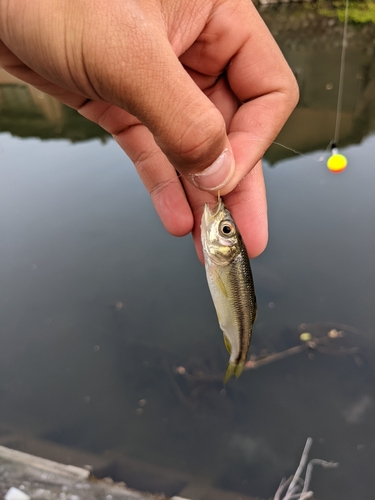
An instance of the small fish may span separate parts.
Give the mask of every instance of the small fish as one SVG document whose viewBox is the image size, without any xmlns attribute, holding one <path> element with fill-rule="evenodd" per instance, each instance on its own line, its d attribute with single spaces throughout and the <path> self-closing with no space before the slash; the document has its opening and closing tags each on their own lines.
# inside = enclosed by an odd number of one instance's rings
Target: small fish
<svg viewBox="0 0 375 500">
<path fill-rule="evenodd" d="M 256 315 L 256 301 L 249 259 L 241 237 L 230 213 L 220 198 L 212 211 L 208 204 L 205 205 L 201 223 L 201 236 L 204 254 L 205 266 L 208 284 L 217 314 L 220 327 L 223 332 L 225 345 L 230 355 L 229 363 L 224 378 L 225 384 L 233 374 L 238 378 L 242 372 L 247 358 L 253 326 Z"/>
</svg>

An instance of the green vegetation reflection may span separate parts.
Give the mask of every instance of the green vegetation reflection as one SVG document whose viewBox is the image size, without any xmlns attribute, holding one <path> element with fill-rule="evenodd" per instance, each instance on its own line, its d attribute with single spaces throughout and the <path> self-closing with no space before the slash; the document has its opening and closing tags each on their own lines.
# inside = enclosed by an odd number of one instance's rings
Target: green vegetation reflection
<svg viewBox="0 0 375 500">
<path fill-rule="evenodd" d="M 372 0 L 349 0 L 348 17 L 348 21 L 354 23 L 362 24 L 371 22 L 375 23 L 375 2 Z M 343 23 L 345 18 L 346 0 L 341 0 L 327 3 L 325 0 L 318 0 L 316 5 L 318 13 L 323 16 L 332 17 L 337 17 Z"/>
</svg>

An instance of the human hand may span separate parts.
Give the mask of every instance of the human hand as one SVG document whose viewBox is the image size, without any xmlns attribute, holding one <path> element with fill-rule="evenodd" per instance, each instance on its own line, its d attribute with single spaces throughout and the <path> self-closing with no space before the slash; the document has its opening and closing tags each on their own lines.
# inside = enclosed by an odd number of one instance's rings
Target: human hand
<svg viewBox="0 0 375 500">
<path fill-rule="evenodd" d="M 251 258 L 257 255 L 265 248 L 267 240 L 267 216 L 265 192 L 260 160 L 295 106 L 298 98 L 296 82 L 280 51 L 251 2 L 247 0 L 35 0 L 0 0 L 0 64 L 7 71 L 74 108 L 109 132 L 133 161 L 142 180 L 151 195 L 155 208 L 168 231 L 177 236 L 185 235 L 192 230 L 198 254 L 202 261 L 199 226 L 204 203 L 213 201 L 219 189 L 240 230 Z"/>
</svg>

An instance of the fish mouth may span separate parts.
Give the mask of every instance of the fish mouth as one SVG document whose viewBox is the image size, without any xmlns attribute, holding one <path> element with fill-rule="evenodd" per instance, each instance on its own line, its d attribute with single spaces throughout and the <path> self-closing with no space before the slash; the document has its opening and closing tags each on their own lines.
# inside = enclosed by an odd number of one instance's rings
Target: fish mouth
<svg viewBox="0 0 375 500">
<path fill-rule="evenodd" d="M 202 221 L 204 221 L 204 225 L 207 227 L 214 219 L 223 208 L 224 204 L 220 199 L 217 204 L 216 204 L 211 211 L 210 207 L 208 203 L 205 204 L 204 209 Z"/>
</svg>

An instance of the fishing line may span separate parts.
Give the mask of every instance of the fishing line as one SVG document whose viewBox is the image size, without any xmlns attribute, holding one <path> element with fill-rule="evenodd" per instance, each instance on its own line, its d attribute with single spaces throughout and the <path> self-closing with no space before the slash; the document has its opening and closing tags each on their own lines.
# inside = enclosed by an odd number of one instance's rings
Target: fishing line
<svg viewBox="0 0 375 500">
<path fill-rule="evenodd" d="M 340 127 L 342 111 L 343 87 L 344 82 L 345 62 L 347 43 L 348 14 L 349 8 L 349 0 L 346 0 L 345 7 L 344 25 L 340 66 L 338 93 L 336 115 L 336 121 L 333 141 L 331 141 L 331 155 L 327 161 L 327 167 L 331 172 L 336 173 L 342 172 L 347 167 L 347 158 L 343 155 L 339 153 L 337 146 L 339 139 Z"/>
<path fill-rule="evenodd" d="M 349 11 L 349 0 L 345 0 L 345 9 L 341 56 L 340 61 L 340 66 L 336 115 L 334 137 L 329 143 L 324 154 L 317 160 L 313 161 L 323 162 L 327 153 L 330 148 L 331 154 L 326 163 L 327 167 L 331 172 L 338 173 L 343 171 L 347 165 L 347 160 L 345 156 L 339 153 L 337 146 L 339 140 L 342 111 L 343 92 L 344 82 L 345 66 L 347 43 L 347 38 Z M 303 157 L 307 156 L 292 148 L 277 142 L 272 143 L 293 152 L 298 155 Z"/>
<path fill-rule="evenodd" d="M 339 82 L 338 93 L 337 106 L 336 119 L 335 130 L 334 134 L 333 145 L 337 145 L 339 138 L 340 127 L 342 107 L 343 90 L 343 86 L 345 67 L 345 60 L 347 44 L 348 13 L 349 7 L 349 0 L 346 0 L 345 13 L 344 23 L 343 36 L 340 67 Z"/>
<path fill-rule="evenodd" d="M 274 141 L 270 144 L 279 146 L 296 154 L 297 155 L 302 157 L 305 158 L 309 157 L 309 155 L 301 153 L 301 152 L 297 150 L 290 147 L 286 146 L 281 143 Z M 313 157 L 313 161 L 317 162 L 321 162 L 324 161 L 324 156 L 323 156 L 318 159 L 314 159 Z M 326 153 L 330 146 L 330 145 L 326 148 Z"/>
</svg>

